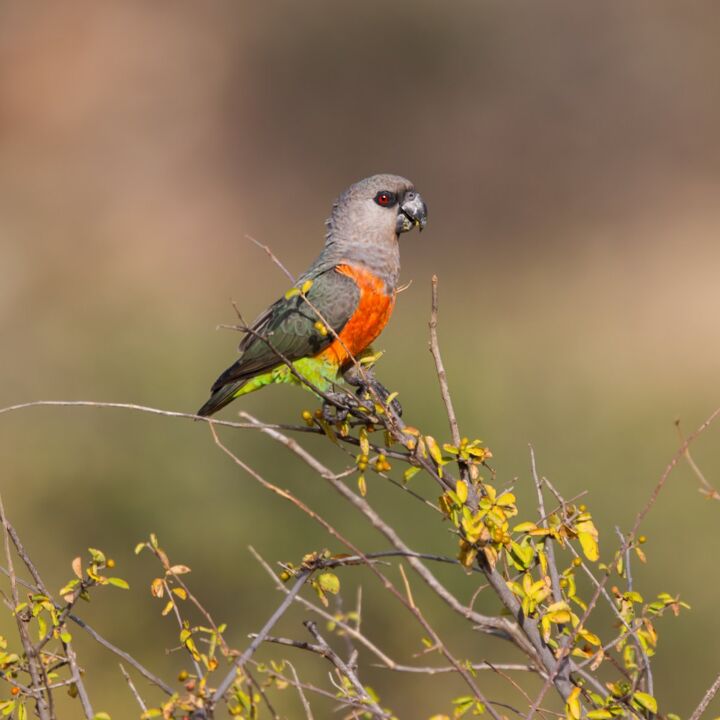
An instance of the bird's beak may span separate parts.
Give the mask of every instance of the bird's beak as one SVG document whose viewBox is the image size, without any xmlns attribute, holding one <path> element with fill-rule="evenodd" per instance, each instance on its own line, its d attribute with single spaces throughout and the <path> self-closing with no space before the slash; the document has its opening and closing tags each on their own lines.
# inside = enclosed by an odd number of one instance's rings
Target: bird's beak
<svg viewBox="0 0 720 720">
<path fill-rule="evenodd" d="M 400 212 L 398 213 L 397 228 L 398 233 L 409 231 L 416 225 L 421 232 L 427 223 L 427 207 L 420 194 L 413 190 L 406 192 L 400 205 Z"/>
</svg>

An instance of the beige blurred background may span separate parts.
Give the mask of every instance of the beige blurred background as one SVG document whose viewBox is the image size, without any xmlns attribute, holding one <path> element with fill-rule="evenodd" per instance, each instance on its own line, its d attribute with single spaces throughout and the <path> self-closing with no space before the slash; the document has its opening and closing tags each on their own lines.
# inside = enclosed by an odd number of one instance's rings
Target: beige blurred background
<svg viewBox="0 0 720 720">
<path fill-rule="evenodd" d="M 678 444 L 675 418 L 690 432 L 720 403 L 720 242 L 720 6 L 713 2 L 376 2 L 156 2 L 3 3 L 0 7 L 0 406 L 37 399 L 81 399 L 132 402 L 192 412 L 205 400 L 209 384 L 234 358 L 237 335 L 214 328 L 233 319 L 232 299 L 251 317 L 285 289 L 288 281 L 244 235 L 267 242 L 294 272 L 301 271 L 318 253 L 331 201 L 348 183 L 375 172 L 395 172 L 412 178 L 430 207 L 428 232 L 402 237 L 403 281 L 412 281 L 378 346 L 387 351 L 378 372 L 386 385 L 400 392 L 408 421 L 444 438 L 447 434 L 427 344 L 430 275 L 440 276 L 442 345 L 463 431 L 490 444 L 502 482 L 513 483 L 529 514 L 528 442 L 535 446 L 541 470 L 568 496 L 588 488 L 608 558 L 615 545 L 613 525 L 626 529 Z M 150 667 L 171 677 L 184 662 L 164 650 L 176 644 L 176 629 L 146 590 L 155 568 L 149 557 L 133 557 L 133 545 L 154 530 L 174 561 L 192 566 L 191 584 L 241 647 L 279 597 L 247 551 L 250 542 L 270 561 L 298 559 L 300 551 L 338 546 L 294 510 L 262 491 L 215 449 L 205 425 L 110 410 L 35 409 L 0 417 L 3 500 L 38 565 L 54 588 L 70 578 L 70 559 L 92 545 L 111 553 L 133 590 L 98 592 L 85 616 Z M 647 522 L 649 566 L 635 568 L 635 581 L 646 594 L 681 593 L 693 611 L 661 622 L 655 682 L 662 709 L 688 716 L 720 668 L 717 564 L 720 553 L 720 505 L 702 499 L 690 471 L 678 469 Z M 369 550 L 385 547 L 320 481 L 256 436 L 228 434 L 230 447 L 271 479 L 291 488 Z M 441 676 L 423 682 L 373 669 L 367 678 L 402 719 L 449 711 L 447 698 L 465 692 L 460 682 Z M 411 661 L 423 634 L 357 569 L 340 574 L 349 593 L 359 579 L 366 581 L 366 629 L 400 660 Z M 453 552 L 453 541 L 418 509 L 371 477 L 369 495 L 417 549 Z M 138 713 L 113 657 L 78 637 L 96 707 L 126 718 Z M 242 407 L 269 421 L 294 421 L 311 399 L 296 389 L 273 388 L 243 401 Z M 513 659 L 505 647 L 467 634 L 449 617 L 436 623 L 458 656 Z M 694 455 L 712 481 L 720 470 L 717 428 L 698 441 Z M 306 677 L 322 682 L 327 668 L 294 654 Z M 441 573 L 464 599 L 473 591 L 469 580 L 453 571 Z M 284 619 L 278 633 L 302 638 L 300 611 Z M 483 686 L 492 697 L 510 697 L 507 685 L 487 676 Z M 438 618 L 445 613 L 417 586 L 417 595 Z M 295 699 L 288 694 L 277 706 L 292 717 Z M 149 702 L 160 698 L 140 684 Z"/>
</svg>

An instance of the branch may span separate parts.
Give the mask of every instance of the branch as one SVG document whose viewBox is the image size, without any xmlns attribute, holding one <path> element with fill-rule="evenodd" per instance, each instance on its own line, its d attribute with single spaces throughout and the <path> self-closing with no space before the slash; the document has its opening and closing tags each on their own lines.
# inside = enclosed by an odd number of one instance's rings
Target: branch
<svg viewBox="0 0 720 720">
<path fill-rule="evenodd" d="M 122 663 L 120 663 L 119 666 L 122 673 L 125 678 L 128 685 L 134 697 L 138 703 L 143 713 L 147 711 L 147 707 L 134 684 L 130 676 L 126 670 Z"/>
<path fill-rule="evenodd" d="M 437 332 L 438 318 L 438 275 L 432 275 L 432 282 L 431 318 L 429 323 L 430 335 L 430 350 L 434 360 L 442 397 L 444 402 L 452 436 L 453 443 L 457 448 L 462 443 L 457 420 L 449 389 L 447 378 L 440 352 Z M 458 460 L 461 478 L 468 483 L 469 474 L 467 465 Z"/>
<path fill-rule="evenodd" d="M 353 670 L 337 655 L 320 634 L 315 623 L 311 621 L 304 621 L 304 625 L 317 642 L 317 646 L 309 646 L 313 648 L 317 647 L 320 654 L 331 662 L 341 674 L 349 680 L 358 696 L 370 710 L 374 717 L 385 718 L 392 717 L 380 708 L 366 690 Z"/>
<path fill-rule="evenodd" d="M 635 540 L 637 532 L 643 520 L 654 504 L 667 481 L 668 477 L 681 459 L 685 457 L 690 446 L 701 434 L 707 430 L 720 415 L 720 406 L 692 433 L 688 436 L 673 456 L 665 469 L 651 494 L 650 498 L 643 508 L 637 515 L 630 533 L 626 538 L 626 543 L 631 544 Z"/>
<path fill-rule="evenodd" d="M 700 482 L 702 486 L 699 491 L 709 499 L 720 500 L 720 493 L 709 483 L 691 455 L 689 448 L 685 448 L 684 455 L 686 460 Z M 680 425 L 680 420 L 678 419 L 675 423 L 681 443 L 685 441 Z"/>
<path fill-rule="evenodd" d="M 200 416 L 189 413 L 164 410 L 152 407 L 129 403 L 53 400 L 41 400 L 12 405 L 0 408 L 0 415 L 29 408 L 40 407 L 88 407 L 99 408 L 122 409 L 169 417 L 189 419 L 213 425 L 244 429 L 257 429 L 257 424 L 242 423 L 220 420 L 204 416 Z M 278 424 L 269 424 L 266 426 L 286 430 L 306 430 L 301 427 Z"/>
<path fill-rule="evenodd" d="M 312 570 L 299 570 L 294 585 L 260 631 L 240 657 L 234 660 L 232 669 L 225 677 L 216 690 L 211 699 L 213 706 L 221 699 L 235 680 L 238 671 L 251 657 L 275 624 L 286 611 L 295 597 L 300 591 L 308 578 L 312 574 Z"/>
<path fill-rule="evenodd" d="M 368 567 L 380 580 L 385 588 L 389 591 L 411 612 L 432 638 L 450 663 L 454 666 L 480 702 L 486 705 L 491 716 L 496 720 L 500 718 L 475 684 L 471 676 L 453 656 L 442 642 L 436 632 L 424 617 L 418 608 L 411 606 L 388 579 L 371 563 L 367 562 Z M 357 496 L 338 480 L 337 476 L 292 439 L 275 430 L 261 429 L 291 449 L 308 463 L 322 477 L 330 482 L 337 490 L 358 507 L 365 508 L 385 527 L 391 530 L 368 505 L 365 500 Z M 345 538 L 325 520 L 314 513 L 287 491 L 282 491 L 260 476 L 222 444 L 213 429 L 217 443 L 238 465 L 242 467 L 264 486 L 283 497 L 290 500 L 323 526 L 335 537 L 361 557 L 366 557 L 355 545 Z M 413 552 L 406 546 L 400 547 L 393 541 L 393 545 L 402 551 Z M 408 557 L 409 562 L 416 562 L 425 570 L 424 566 L 412 557 Z M 242 412 L 242 416 L 253 420 L 252 416 Z M 496 618 L 489 618 L 494 623 Z"/>
<path fill-rule="evenodd" d="M 546 551 L 551 580 L 554 602 L 560 602 L 562 598 L 559 576 L 555 557 L 553 540 L 550 538 L 544 546 Z M 539 506 L 539 512 L 542 519 L 546 516 L 541 482 L 538 476 L 535 455 L 533 447 L 529 445 L 530 449 L 531 469 L 534 485 L 535 483 Z"/>
<path fill-rule="evenodd" d="M 362 644 L 388 667 L 395 667 L 397 664 L 375 645 L 363 634 L 356 628 L 331 614 L 307 600 L 300 595 L 296 595 L 295 601 L 319 615 L 329 622 L 334 623 L 349 635 Z M 280 580 L 272 569 L 268 564 L 257 552 L 252 546 L 249 546 L 250 551 L 273 580 L 278 588 L 285 593 L 289 592 L 284 583 Z"/>
<path fill-rule="evenodd" d="M 102 636 L 83 620 L 77 616 L 69 613 L 68 617 L 71 621 L 87 632 L 94 640 L 114 654 L 122 659 L 134 668 L 149 681 L 160 689 L 169 696 L 173 695 L 175 691 L 166 683 L 146 668 L 140 663 L 127 653 L 116 646 Z"/>
<path fill-rule="evenodd" d="M 30 638 L 26 624 L 29 619 L 25 614 L 15 610 L 15 616 L 21 641 L 26 655 L 31 682 L 31 695 L 35 698 L 37 712 L 41 720 L 54 720 L 54 714 L 51 709 L 51 696 L 49 692 L 47 700 L 44 692 L 47 688 L 48 683 L 43 671 L 42 664 L 37 656 L 37 652 Z M 10 546 L 10 535 L 9 524 L 6 517 L 3 502 L 0 496 L 0 520 L 4 528 L 4 541 L 6 558 L 11 587 L 11 591 L 14 609 L 19 606 L 19 596 L 17 588 L 17 580 L 13 564 Z"/>
<path fill-rule="evenodd" d="M 702 715 L 720 688 L 720 676 L 719 674 L 715 681 L 707 691 L 698 706 L 690 717 L 690 720 L 698 720 Z"/>
<path fill-rule="evenodd" d="M 304 693 L 296 671 L 294 665 L 286 661 L 292 672 L 295 683 L 295 686 L 298 691 L 299 696 L 301 700 L 306 717 L 306 720 L 314 720 L 314 719 L 310 705 Z"/>
</svg>

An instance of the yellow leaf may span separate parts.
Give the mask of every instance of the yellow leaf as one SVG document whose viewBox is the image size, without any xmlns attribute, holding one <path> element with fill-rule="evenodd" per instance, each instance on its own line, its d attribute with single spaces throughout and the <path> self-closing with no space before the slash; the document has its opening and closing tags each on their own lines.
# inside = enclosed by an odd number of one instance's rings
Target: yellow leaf
<svg viewBox="0 0 720 720">
<path fill-rule="evenodd" d="M 370 453 L 370 447 L 366 428 L 361 428 L 359 434 L 359 438 L 361 453 L 367 457 Z"/>
<path fill-rule="evenodd" d="M 337 576 L 334 573 L 326 572 L 318 576 L 318 583 L 323 590 L 332 594 L 337 594 L 340 589 L 340 582 Z"/>
<path fill-rule="evenodd" d="M 510 506 L 515 504 L 516 498 L 512 493 L 506 492 L 496 499 L 496 504 L 505 507 Z"/>
<path fill-rule="evenodd" d="M 580 636 L 587 642 L 592 645 L 599 647 L 601 645 L 601 641 L 599 637 L 593 633 L 589 631 L 584 628 L 579 628 L 577 631 Z"/>
<path fill-rule="evenodd" d="M 439 446 L 434 438 L 430 435 L 426 435 L 424 439 L 429 452 L 432 458 L 436 464 L 441 465 L 443 462 L 442 454 Z"/>
<path fill-rule="evenodd" d="M 582 709 L 579 699 L 580 693 L 581 691 L 579 687 L 574 687 L 568 697 L 566 705 L 566 716 L 568 720 L 580 720 Z"/>
<path fill-rule="evenodd" d="M 651 695 L 647 693 L 638 691 L 633 694 L 633 700 L 635 701 L 645 709 L 649 711 L 654 714 L 658 713 L 657 712 L 657 702 L 655 698 Z"/>
<path fill-rule="evenodd" d="M 544 616 L 549 621 L 558 624 L 568 624 L 571 620 L 571 613 L 567 610 L 557 610 L 559 611 L 549 612 Z"/>
<path fill-rule="evenodd" d="M 468 487 L 466 482 L 459 480 L 456 484 L 456 493 L 460 502 L 460 504 L 464 504 L 466 502 L 468 495 Z"/>
</svg>

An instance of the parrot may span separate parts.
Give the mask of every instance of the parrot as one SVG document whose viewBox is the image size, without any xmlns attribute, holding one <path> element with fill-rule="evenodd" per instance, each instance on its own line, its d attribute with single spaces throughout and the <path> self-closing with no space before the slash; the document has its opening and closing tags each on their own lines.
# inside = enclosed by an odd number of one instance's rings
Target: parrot
<svg viewBox="0 0 720 720">
<path fill-rule="evenodd" d="M 403 177 L 391 174 L 377 174 L 352 184 L 335 200 L 328 220 L 324 247 L 309 269 L 297 279 L 292 288 L 260 315 L 248 328 L 239 346 L 240 357 L 219 376 L 211 388 L 211 396 L 197 412 L 198 416 L 210 416 L 237 398 L 273 383 L 303 384 L 296 375 L 303 377 L 323 393 L 330 393 L 384 329 L 392 313 L 397 295 L 400 269 L 399 236 L 415 227 L 422 231 L 427 222 L 427 206 L 411 182 Z M 297 375 L 287 366 L 291 363 Z"/>
</svg>

